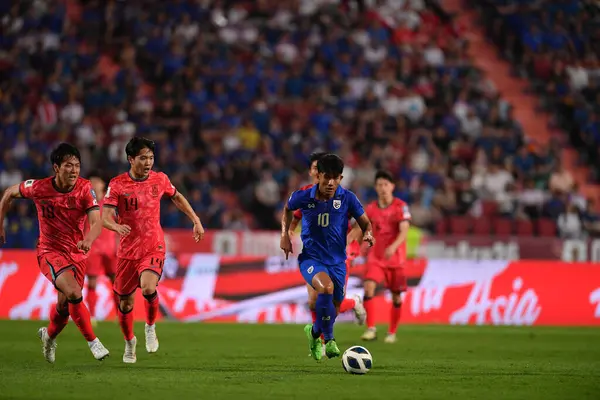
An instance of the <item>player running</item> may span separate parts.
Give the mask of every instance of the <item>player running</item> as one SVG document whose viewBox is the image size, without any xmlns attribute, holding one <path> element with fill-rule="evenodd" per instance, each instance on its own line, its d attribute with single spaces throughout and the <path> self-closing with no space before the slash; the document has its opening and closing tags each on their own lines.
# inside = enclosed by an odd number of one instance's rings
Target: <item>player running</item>
<svg viewBox="0 0 600 400">
<path fill-rule="evenodd" d="M 326 154 L 317 161 L 318 183 L 309 188 L 292 193 L 285 206 L 282 221 L 282 236 L 280 246 L 287 258 L 293 252 L 289 232 L 294 210 L 302 209 L 302 233 L 303 249 L 298 258 L 300 270 L 305 280 L 317 292 L 316 307 L 317 318 L 313 325 L 306 325 L 304 329 L 309 342 L 312 356 L 316 361 L 322 358 L 322 347 L 320 336 L 324 335 L 327 358 L 340 356 L 340 351 L 333 336 L 333 327 L 345 292 L 347 235 L 349 217 L 355 218 L 363 233 L 363 240 L 372 245 L 374 240 L 371 231 L 371 225 L 360 202 L 354 194 L 340 186 L 344 165 L 342 160 L 334 154 Z"/>
<path fill-rule="evenodd" d="M 136 363 L 136 338 L 133 331 L 133 313 L 135 290 L 140 287 L 145 300 L 146 320 L 145 330 L 146 350 L 150 353 L 156 352 L 160 346 L 154 329 L 159 307 L 157 288 L 162 272 L 165 255 L 165 244 L 164 235 L 160 223 L 160 202 L 163 195 L 169 196 L 173 202 L 193 223 L 193 237 L 197 242 L 203 238 L 204 230 L 200 220 L 185 197 L 178 192 L 164 173 L 152 171 L 154 161 L 155 145 L 153 141 L 135 136 L 128 143 L 125 150 L 131 166 L 130 170 L 112 179 L 109 184 L 104 203 L 102 216 L 105 227 L 118 233 L 121 237 L 117 253 L 118 259 L 114 290 L 120 297 L 118 316 L 120 326 L 125 338 L 125 351 L 123 357 L 123 363 Z"/>
<path fill-rule="evenodd" d="M 353 310 L 356 318 L 360 324 L 363 324 L 365 319 L 365 311 L 360 296 L 355 296 L 352 298 L 345 298 L 340 305 L 340 313 Z M 311 154 L 310 159 L 310 164 L 309 175 L 313 182 L 300 188 L 299 190 L 304 190 L 309 188 L 318 183 L 318 178 L 317 163 L 320 158 L 328 153 L 324 152 L 316 152 Z M 316 317 L 315 304 L 316 306 L 317 293 L 310 284 L 306 284 L 309 299 L 308 302 L 309 308 L 311 312 L 313 323 L 316 321 Z M 290 225 L 290 237 L 293 236 L 298 225 L 302 218 L 302 209 L 294 210 L 293 219 Z M 349 237 L 348 243 L 351 244 L 355 238 Z M 347 271 L 346 282 L 348 279 L 349 270 Z M 353 231 L 351 236 L 355 236 Z"/>
<path fill-rule="evenodd" d="M 88 283 L 88 291 L 86 297 L 93 325 L 96 326 L 96 306 L 98 297 L 96 290 L 98 276 L 104 275 L 108 277 L 114 286 L 116 270 L 116 244 L 117 238 L 115 232 L 111 231 L 107 229 L 103 229 L 93 248 L 91 249 L 90 254 L 87 271 Z M 98 206 L 103 207 L 106 185 L 103 179 L 98 176 L 91 176 L 90 181 L 97 196 Z M 119 297 L 113 293 L 113 299 L 116 311 L 118 309 Z"/>
<path fill-rule="evenodd" d="M 388 334 L 385 339 L 385 343 L 396 343 L 396 331 L 400 320 L 402 300 L 401 293 L 407 289 L 407 282 L 403 267 L 406 259 L 406 240 L 410 224 L 411 216 L 407 204 L 401 200 L 393 196 L 395 186 L 393 178 L 387 171 L 377 171 L 375 178 L 375 189 L 379 198 L 367 206 L 366 212 L 372 222 L 376 242 L 367 257 L 367 263 L 364 281 L 364 304 L 367 311 L 367 329 L 361 338 L 365 340 L 373 340 L 377 338 L 372 300 L 378 283 L 385 282 L 386 288 L 392 293 L 392 304 Z"/>
<path fill-rule="evenodd" d="M 43 275 L 54 285 L 58 292 L 56 306 L 51 309 L 49 326 L 38 329 L 38 335 L 42 343 L 42 349 L 45 359 L 51 363 L 55 363 L 56 338 L 67 324 L 70 316 L 86 340 L 93 355 L 97 360 L 102 360 L 108 356 L 109 352 L 95 335 L 90 319 L 90 313 L 83 300 L 82 290 L 86 271 L 87 254 L 96 238 L 100 235 L 102 228 L 101 216 L 95 194 L 89 181 L 80 177 L 81 158 L 78 149 L 68 143 L 61 143 L 50 155 L 55 176 L 37 180 L 30 179 L 6 189 L 0 203 L 0 244 L 5 244 L 4 219 L 13 198 L 25 198 L 33 200 L 37 210 L 40 232 L 37 247 L 38 266 Z M 90 226 L 89 232 L 84 236 L 84 228 L 86 215 Z"/>
</svg>

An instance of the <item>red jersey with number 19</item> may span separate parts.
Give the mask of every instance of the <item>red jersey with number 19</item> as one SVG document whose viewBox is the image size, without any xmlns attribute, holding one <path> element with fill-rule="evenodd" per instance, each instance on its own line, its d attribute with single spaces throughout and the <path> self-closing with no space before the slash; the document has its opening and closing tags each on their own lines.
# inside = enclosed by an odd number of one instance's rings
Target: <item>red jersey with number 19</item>
<svg viewBox="0 0 600 400">
<path fill-rule="evenodd" d="M 165 173 L 150 171 L 149 176 L 142 180 L 134 179 L 128 172 L 117 176 L 110 181 L 104 200 L 104 207 L 113 207 L 117 209 L 117 222 L 122 225 L 127 225 L 131 227 L 131 232 L 126 236 L 121 236 L 117 255 L 120 259 L 139 260 L 152 253 L 165 252 L 164 234 L 160 222 L 160 202 L 163 195 L 173 197 L 177 192 Z"/>
<path fill-rule="evenodd" d="M 371 202 L 365 210 L 372 224 L 375 243 L 371 249 L 368 256 L 368 262 L 375 262 L 389 268 L 401 267 L 406 260 L 406 241 L 399 246 L 395 254 L 389 259 L 385 259 L 385 249 L 395 241 L 400 231 L 400 223 L 403 221 L 410 221 L 411 217 L 408 206 L 405 202 L 395 197 L 393 202 L 385 208 L 381 208 L 376 200 Z"/>
<path fill-rule="evenodd" d="M 50 252 L 59 253 L 70 263 L 76 264 L 86 259 L 88 255 L 77 249 L 77 243 L 84 239 L 84 229 L 88 212 L 99 207 L 93 190 L 90 181 L 79 177 L 71 191 L 65 192 L 61 191 L 56 185 L 53 176 L 39 180 L 29 180 L 22 182 L 19 186 L 19 190 L 22 197 L 33 200 L 37 210 L 40 233 L 37 248 L 38 256 Z"/>
</svg>

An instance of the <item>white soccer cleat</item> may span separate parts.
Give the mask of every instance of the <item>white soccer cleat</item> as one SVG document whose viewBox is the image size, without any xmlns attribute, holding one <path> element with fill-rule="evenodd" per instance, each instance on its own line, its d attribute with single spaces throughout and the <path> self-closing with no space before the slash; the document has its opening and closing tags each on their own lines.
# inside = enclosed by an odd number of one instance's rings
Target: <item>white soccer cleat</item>
<svg viewBox="0 0 600 400">
<path fill-rule="evenodd" d="M 135 336 L 130 340 L 126 340 L 125 343 L 125 349 L 123 357 L 123 361 L 124 363 L 128 363 L 132 364 L 137 362 L 136 353 L 137 338 Z"/>
<path fill-rule="evenodd" d="M 47 362 L 51 363 L 55 363 L 55 354 L 57 345 L 55 339 L 50 338 L 47 332 L 47 328 L 43 327 L 38 330 L 38 336 L 42 343 L 42 352 Z"/>
<path fill-rule="evenodd" d="M 102 361 L 109 356 L 109 350 L 105 348 L 98 338 L 97 338 L 93 341 L 88 343 L 90 350 L 92 353 L 95 359 L 99 361 Z"/>
<path fill-rule="evenodd" d="M 376 340 L 377 336 L 377 333 L 375 328 L 368 328 L 363 334 L 361 337 L 362 340 L 367 341 L 371 341 Z"/>
<path fill-rule="evenodd" d="M 150 325 L 146 324 L 145 327 L 145 333 L 146 349 L 148 353 L 156 353 L 159 347 L 159 342 L 156 333 L 155 329 L 155 325 Z"/>
<path fill-rule="evenodd" d="M 388 333 L 385 339 L 384 338 L 384 342 L 388 344 L 392 344 L 396 342 L 397 341 L 396 334 Z"/>
<path fill-rule="evenodd" d="M 365 323 L 366 317 L 366 310 L 364 306 L 363 301 L 361 296 L 357 294 L 356 293 L 353 297 L 355 301 L 355 306 L 353 310 L 356 318 L 359 325 L 363 325 Z"/>
</svg>

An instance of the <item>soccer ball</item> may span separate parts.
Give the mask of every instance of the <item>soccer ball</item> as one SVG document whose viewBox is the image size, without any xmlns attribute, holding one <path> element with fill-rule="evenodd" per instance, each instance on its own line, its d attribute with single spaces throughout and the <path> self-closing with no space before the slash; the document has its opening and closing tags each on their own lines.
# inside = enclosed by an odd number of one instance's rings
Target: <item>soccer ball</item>
<svg viewBox="0 0 600 400">
<path fill-rule="evenodd" d="M 352 374 L 366 374 L 372 367 L 372 357 L 369 351 L 365 348 L 361 346 L 352 346 L 345 351 L 342 356 L 342 364 L 345 371 Z"/>
</svg>

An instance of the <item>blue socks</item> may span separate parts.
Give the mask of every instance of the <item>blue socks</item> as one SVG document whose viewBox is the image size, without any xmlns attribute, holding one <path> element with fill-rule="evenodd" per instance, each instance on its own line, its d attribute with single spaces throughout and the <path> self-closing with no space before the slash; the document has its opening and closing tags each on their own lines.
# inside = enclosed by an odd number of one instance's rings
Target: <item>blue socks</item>
<svg viewBox="0 0 600 400">
<path fill-rule="evenodd" d="M 333 302 L 333 294 L 318 294 L 316 304 L 316 310 L 317 316 L 315 324 L 313 327 L 313 336 L 317 334 L 323 333 L 325 341 L 328 341 L 334 339 L 333 332 L 333 328 L 337 314 L 335 306 Z"/>
</svg>

